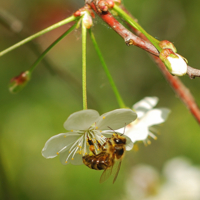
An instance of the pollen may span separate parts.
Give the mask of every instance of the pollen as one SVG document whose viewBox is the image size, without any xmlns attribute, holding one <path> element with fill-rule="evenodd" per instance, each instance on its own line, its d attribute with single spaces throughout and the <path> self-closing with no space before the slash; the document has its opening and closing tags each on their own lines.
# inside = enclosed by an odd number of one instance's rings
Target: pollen
<svg viewBox="0 0 200 200">
<path fill-rule="evenodd" d="M 100 143 L 100 140 L 98 140 L 98 143 Z"/>
<path fill-rule="evenodd" d="M 66 135 L 64 135 L 64 138 L 66 138 Z"/>
<path fill-rule="evenodd" d="M 74 158 L 71 158 L 71 160 L 74 160 Z"/>
<path fill-rule="evenodd" d="M 105 116 L 103 116 L 103 119 L 105 119 Z"/>
<path fill-rule="evenodd" d="M 103 138 L 103 135 L 100 136 Z M 101 130 L 100 132 L 102 132 Z"/>
<path fill-rule="evenodd" d="M 95 128 L 96 129 L 98 129 L 97 125 Z"/>
<path fill-rule="evenodd" d="M 155 135 L 154 140 L 157 140 L 157 137 Z"/>
<path fill-rule="evenodd" d="M 66 164 L 68 161 L 65 161 Z"/>
<path fill-rule="evenodd" d="M 114 136 L 117 134 L 113 133 L 113 137 Z"/>
<path fill-rule="evenodd" d="M 87 142 L 88 147 L 89 145 L 89 143 Z"/>
<path fill-rule="evenodd" d="M 150 145 L 151 143 L 150 139 L 149 141 L 148 139 L 147 144 Z"/>
<path fill-rule="evenodd" d="M 68 152 L 71 153 L 71 151 Z"/>
<path fill-rule="evenodd" d="M 55 154 L 59 155 L 59 152 L 58 152 Z"/>
<path fill-rule="evenodd" d="M 70 131 L 73 132 L 73 130 Z"/>
<path fill-rule="evenodd" d="M 82 147 L 83 146 L 79 146 L 80 150 Z"/>
<path fill-rule="evenodd" d="M 84 154 L 87 155 L 87 153 Z"/>
</svg>

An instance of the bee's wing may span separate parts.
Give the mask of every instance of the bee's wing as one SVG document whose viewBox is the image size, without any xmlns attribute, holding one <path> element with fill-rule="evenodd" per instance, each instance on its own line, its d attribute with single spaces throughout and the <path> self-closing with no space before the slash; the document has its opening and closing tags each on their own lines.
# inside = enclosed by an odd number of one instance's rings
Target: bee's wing
<svg viewBox="0 0 200 200">
<path fill-rule="evenodd" d="M 113 166 L 111 166 L 111 167 L 104 170 L 100 178 L 100 183 L 102 183 L 108 179 L 112 173 Z"/>
<path fill-rule="evenodd" d="M 115 164 L 115 169 L 117 170 L 113 170 L 115 171 L 115 174 L 113 181 L 113 185 L 116 180 L 120 170 L 122 160 L 119 160 L 118 163 Z M 114 173 L 114 172 L 113 172 L 113 173 Z"/>
<path fill-rule="evenodd" d="M 109 178 L 111 174 L 114 174 L 113 184 L 115 182 L 119 173 L 121 165 L 122 160 L 121 159 L 117 161 L 116 161 L 112 167 L 105 169 L 101 176 L 100 180 L 100 184 L 101 183 L 105 181 Z"/>
</svg>

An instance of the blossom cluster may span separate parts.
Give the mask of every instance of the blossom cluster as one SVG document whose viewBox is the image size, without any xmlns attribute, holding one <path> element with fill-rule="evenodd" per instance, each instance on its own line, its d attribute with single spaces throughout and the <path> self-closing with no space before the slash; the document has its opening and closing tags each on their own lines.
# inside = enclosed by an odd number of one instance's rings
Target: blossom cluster
<svg viewBox="0 0 200 200">
<path fill-rule="evenodd" d="M 64 128 L 68 131 L 65 133 L 61 133 L 50 138 L 46 143 L 42 151 L 42 155 L 46 158 L 53 158 L 60 154 L 60 159 L 61 163 L 65 165 L 69 163 L 76 165 L 82 164 L 82 157 L 90 153 L 88 139 L 93 141 L 96 153 L 99 153 L 99 148 L 97 144 L 103 145 L 106 141 L 106 138 L 110 137 L 113 133 L 113 129 L 117 133 L 125 134 L 124 135 L 126 138 L 126 150 L 128 151 L 132 149 L 135 142 L 140 141 L 148 141 L 149 136 L 155 139 L 157 137 L 150 131 L 150 127 L 164 122 L 167 118 L 169 113 L 169 109 L 163 108 L 153 108 L 158 102 L 158 97 L 147 97 L 133 105 L 133 109 L 117 109 L 106 113 L 100 116 L 98 112 L 94 110 L 89 109 L 76 112 L 70 115 L 64 124 Z"/>
</svg>

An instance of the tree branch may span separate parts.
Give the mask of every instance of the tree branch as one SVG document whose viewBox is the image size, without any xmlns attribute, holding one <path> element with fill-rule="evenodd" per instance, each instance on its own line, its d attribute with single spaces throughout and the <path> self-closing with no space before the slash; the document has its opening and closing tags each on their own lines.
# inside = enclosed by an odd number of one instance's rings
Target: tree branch
<svg viewBox="0 0 200 200">
<path fill-rule="evenodd" d="M 105 22 L 117 33 L 121 36 L 128 45 L 134 45 L 139 47 L 143 49 L 149 53 L 151 53 L 152 58 L 154 59 L 158 66 L 161 71 L 175 92 L 184 103 L 193 115 L 199 124 L 200 124 L 200 110 L 188 88 L 180 81 L 178 77 L 172 76 L 166 68 L 164 64 L 160 59 L 159 57 L 159 53 L 156 48 L 152 45 L 144 35 L 133 27 L 131 26 L 130 25 L 131 28 L 138 36 L 135 35 L 128 30 L 112 16 L 110 12 L 99 12 L 93 2 L 92 2 L 90 3 L 89 3 L 93 10 L 99 15 L 101 19 Z M 200 70 L 192 68 L 193 67 L 188 66 L 188 71 L 187 73 L 190 78 L 200 77 Z M 132 17 L 130 13 L 123 7 L 124 10 Z"/>
<path fill-rule="evenodd" d="M 183 102 L 190 111 L 200 125 L 200 110 L 194 99 L 194 98 L 190 91 L 181 81 L 178 77 L 174 76 L 172 76 L 166 68 L 164 64 L 160 59 L 159 57 L 152 55 L 151 56 L 155 62 L 156 62 L 158 67 L 161 71 L 166 79 L 169 83 L 173 89 L 174 91 Z M 198 76 L 200 77 L 200 70 L 195 69 L 189 66 L 188 67 L 188 74 L 190 78 L 195 78 L 193 77 Z M 133 31 L 140 37 L 147 41 L 149 40 L 140 32 L 134 28 L 135 27 L 130 26 Z M 132 17 L 133 17 L 125 8 L 124 6 L 123 9 L 123 10 Z"/>
<path fill-rule="evenodd" d="M 159 57 L 159 53 L 157 49 L 147 40 L 141 37 L 139 37 L 131 32 L 127 29 L 119 22 L 115 19 L 109 11 L 105 12 L 100 12 L 98 7 L 97 9 L 98 0 L 86 0 L 86 4 L 87 2 L 92 8 L 100 17 L 105 22 L 116 32 L 123 38 L 125 42 L 128 46 L 133 45 L 137 46 L 150 53 L 154 55 Z M 200 77 L 200 70 L 198 69 L 193 68 L 189 66 L 188 65 L 187 72 L 188 76 L 192 79 L 193 79 L 196 77 Z M 132 17 L 130 13 L 126 10 L 125 10 L 127 13 L 128 14 Z M 135 29 L 135 33 L 137 34 L 139 31 Z M 104 0 L 105 2 L 107 1 L 105 0 Z"/>
</svg>

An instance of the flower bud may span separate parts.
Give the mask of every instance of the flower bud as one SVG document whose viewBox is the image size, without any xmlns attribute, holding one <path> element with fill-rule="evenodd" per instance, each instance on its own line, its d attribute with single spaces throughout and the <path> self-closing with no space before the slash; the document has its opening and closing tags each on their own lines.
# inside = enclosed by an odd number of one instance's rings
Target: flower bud
<svg viewBox="0 0 200 200">
<path fill-rule="evenodd" d="M 177 52 L 176 47 L 172 44 L 174 43 L 172 43 L 167 40 L 164 40 L 160 42 L 159 45 L 162 49 L 171 49 L 175 54 Z"/>
<path fill-rule="evenodd" d="M 31 75 L 30 71 L 27 71 L 23 72 L 19 75 L 11 79 L 9 86 L 9 91 L 13 93 L 16 93 L 22 90 L 24 86 L 28 83 L 31 77 Z"/>
<path fill-rule="evenodd" d="M 173 50 L 171 49 L 163 49 L 160 53 L 160 58 L 163 62 L 167 68 L 168 70 L 172 75 L 181 76 L 185 75 L 187 72 L 187 63 L 186 63 L 184 58 L 178 54 L 173 52 Z"/>
<path fill-rule="evenodd" d="M 91 27 L 93 24 L 91 15 L 86 11 L 82 12 L 83 15 L 82 22 L 87 29 L 91 28 Z"/>
</svg>

